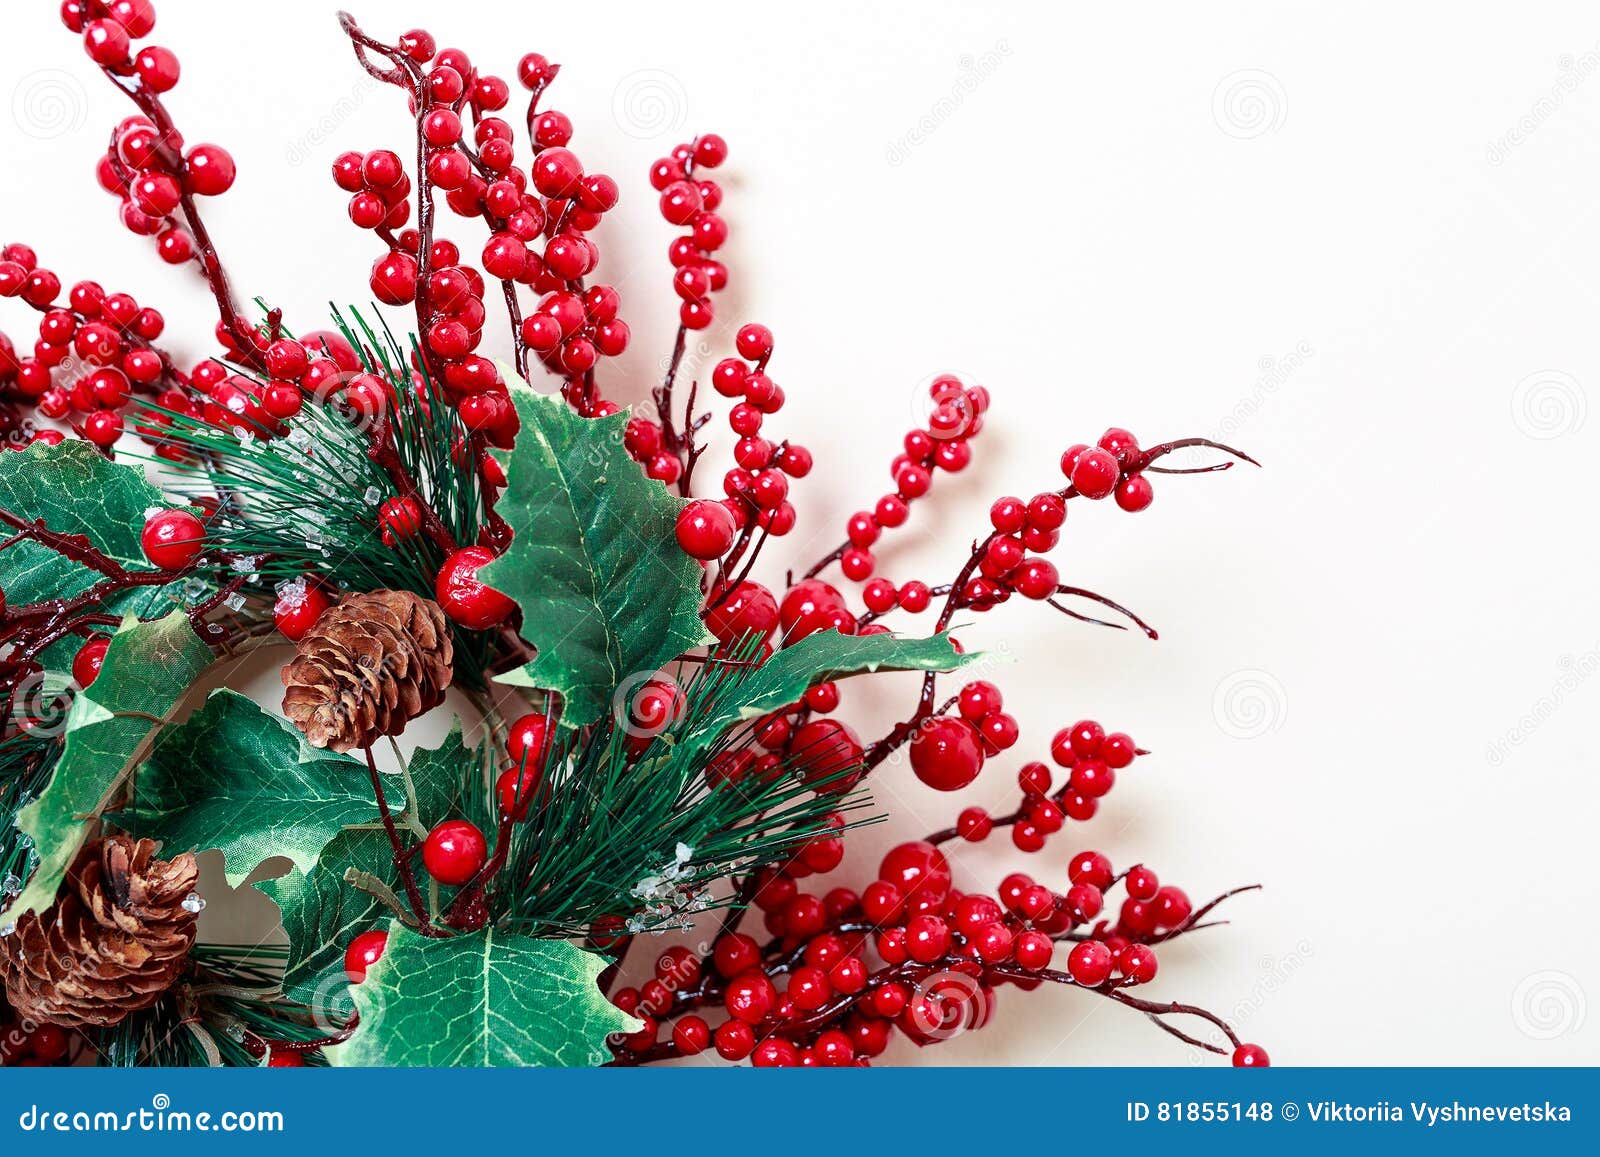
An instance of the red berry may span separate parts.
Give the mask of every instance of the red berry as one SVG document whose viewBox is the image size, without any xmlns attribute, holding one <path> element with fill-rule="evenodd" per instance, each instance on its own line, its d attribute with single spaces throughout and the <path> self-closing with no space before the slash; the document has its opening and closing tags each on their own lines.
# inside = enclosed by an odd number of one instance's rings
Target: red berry
<svg viewBox="0 0 1600 1157">
<path fill-rule="evenodd" d="M 691 1015 L 683 1017 L 677 1021 L 672 1030 L 672 1041 L 682 1055 L 692 1056 L 701 1053 L 711 1044 L 711 1032 L 706 1021 L 697 1016 Z"/>
<path fill-rule="evenodd" d="M 1136 944 L 1130 946 L 1119 955 L 1116 963 L 1123 976 L 1135 983 L 1147 983 L 1154 979 L 1158 970 L 1158 964 L 1155 952 L 1146 945 Z"/>
<path fill-rule="evenodd" d="M 987 810 L 980 807 L 970 807 L 962 811 L 957 818 L 956 830 L 959 836 L 969 842 L 978 842 L 984 839 L 993 831 L 993 821 Z"/>
<path fill-rule="evenodd" d="M 108 66 L 122 63 L 127 59 L 130 43 L 129 31 L 118 21 L 110 19 L 98 19 L 92 21 L 83 28 L 83 42 L 88 55 L 98 64 Z"/>
<path fill-rule="evenodd" d="M 808 723 L 795 732 L 787 748 L 793 771 L 805 784 L 825 793 L 836 793 L 848 790 L 854 779 L 852 773 L 859 768 L 864 749 L 855 731 L 837 720 L 819 719 Z"/>
<path fill-rule="evenodd" d="M 477 576 L 478 570 L 496 557 L 494 551 L 484 546 L 470 546 L 457 551 L 448 558 L 437 576 L 435 587 L 437 601 L 448 616 L 461 625 L 474 630 L 484 630 L 502 623 L 516 608 L 515 602 L 503 593 L 484 584 Z"/>
<path fill-rule="evenodd" d="M 280 633 L 293 642 L 300 639 L 333 603 L 321 585 L 303 577 L 293 583 L 289 583 L 280 588 L 273 610 L 275 624 Z"/>
<path fill-rule="evenodd" d="M 1112 493 L 1120 476 L 1120 467 L 1115 457 L 1106 450 L 1096 448 L 1083 451 L 1071 467 L 1071 483 L 1084 497 L 1096 500 L 1105 498 Z"/>
<path fill-rule="evenodd" d="M 1110 951 L 1104 944 L 1097 941 L 1085 941 L 1075 945 L 1068 957 L 1068 970 L 1075 982 L 1086 987 L 1098 987 L 1108 979 L 1112 970 L 1113 959 Z"/>
<path fill-rule="evenodd" d="M 729 1020 L 718 1027 L 714 1034 L 714 1042 L 716 1050 L 723 1059 L 731 1061 L 742 1060 L 749 1057 L 755 1046 L 755 1036 L 749 1025 L 739 1020 Z"/>
<path fill-rule="evenodd" d="M 854 634 L 855 620 L 848 610 L 843 597 L 838 590 L 822 580 L 808 579 L 795 584 L 785 595 L 780 606 L 780 623 L 783 629 L 785 643 L 792 643 L 817 631 L 831 628 L 840 629 L 842 633 Z"/>
<path fill-rule="evenodd" d="M 352 983 L 360 984 L 365 980 L 368 969 L 380 959 L 387 947 L 388 932 L 380 930 L 374 930 L 359 935 L 353 939 L 347 948 L 344 958 L 344 966 L 347 976 Z"/>
<path fill-rule="evenodd" d="M 542 776 L 539 764 L 530 764 L 525 767 L 510 767 L 498 777 L 496 783 L 496 795 L 501 813 L 519 822 L 525 820 L 531 812 L 542 785 Z"/>
<path fill-rule="evenodd" d="M 1103 762 L 1113 769 L 1120 769 L 1130 765 L 1137 753 L 1137 747 L 1128 735 L 1119 732 L 1106 735 L 1101 743 L 1099 755 Z"/>
<path fill-rule="evenodd" d="M 937 846 L 925 841 L 912 841 L 896 846 L 885 855 L 878 870 L 878 879 L 894 885 L 906 900 L 925 898 L 934 901 L 942 900 L 950 891 L 952 877 L 949 863 Z"/>
<path fill-rule="evenodd" d="M 106 652 L 111 640 L 108 636 L 94 636 L 84 643 L 77 652 L 72 661 L 71 668 L 74 679 L 80 687 L 86 687 L 93 683 L 100 671 Z"/>
<path fill-rule="evenodd" d="M 423 863 L 429 874 L 435 881 L 448 886 L 459 886 L 468 882 L 482 869 L 487 860 L 487 845 L 482 832 L 473 824 L 464 820 L 451 820 L 440 823 L 431 830 L 423 844 Z"/>
<path fill-rule="evenodd" d="M 1257 1044 L 1245 1043 L 1239 1045 L 1232 1053 L 1232 1067 L 1270 1067 L 1270 1060 L 1266 1051 Z"/>
<path fill-rule="evenodd" d="M 221 195 L 231 187 L 236 177 L 236 164 L 231 154 L 220 146 L 212 144 L 198 144 L 189 150 L 184 166 L 184 186 L 192 193 L 205 196 Z M 147 51 L 161 51 L 154 48 Z"/>
<path fill-rule="evenodd" d="M 202 551 L 205 540 L 205 529 L 199 518 L 187 510 L 171 509 L 153 514 L 146 522 L 141 533 L 141 546 L 148 560 L 161 569 L 173 571 L 183 570 L 192 564 Z"/>
<path fill-rule="evenodd" d="M 1018 964 L 1032 972 L 1047 967 L 1053 958 L 1054 944 L 1049 935 L 1041 931 L 1030 929 L 1019 933 L 1016 937 L 1013 951 Z"/>
<path fill-rule="evenodd" d="M 724 995 L 724 1005 L 730 1016 L 747 1024 L 756 1024 L 766 1018 L 776 1000 L 777 993 L 765 973 L 752 969 L 731 979 Z"/>
<path fill-rule="evenodd" d="M 1149 901 L 1155 897 L 1160 887 L 1158 876 L 1154 871 L 1141 864 L 1130 869 L 1125 878 L 1125 887 L 1130 898 L 1139 901 Z"/>
<path fill-rule="evenodd" d="M 679 512 L 676 524 L 676 537 L 681 549 L 687 554 L 697 559 L 708 560 L 719 558 L 731 548 L 737 531 L 733 516 L 723 502 L 701 498 L 689 503 Z"/>
<path fill-rule="evenodd" d="M 1113 877 L 1113 870 L 1110 860 L 1101 853 L 1094 851 L 1086 851 L 1078 854 L 1069 862 L 1068 873 L 1069 880 L 1074 884 L 1084 884 L 1103 890 L 1109 887 Z"/>
<path fill-rule="evenodd" d="M 729 643 L 753 634 L 759 642 L 765 642 L 780 623 L 778 603 L 766 587 L 751 581 L 740 582 L 730 593 L 707 612 L 705 618 L 707 628 L 722 642 Z"/>
<path fill-rule="evenodd" d="M 733 977 L 757 967 L 761 959 L 761 949 L 754 940 L 741 934 L 732 933 L 718 938 L 713 951 L 713 964 L 717 972 L 725 978 Z"/>
<path fill-rule="evenodd" d="M 984 757 L 978 734 L 972 726 L 963 719 L 947 716 L 940 716 L 929 720 L 918 728 L 912 739 L 910 757 L 914 772 L 921 781 L 936 790 L 953 792 L 971 783 L 982 769 Z"/>
<path fill-rule="evenodd" d="M 1143 511 L 1150 506 L 1153 500 L 1153 487 L 1143 474 L 1129 476 L 1116 486 L 1115 501 L 1120 508 L 1130 513 Z"/>
</svg>

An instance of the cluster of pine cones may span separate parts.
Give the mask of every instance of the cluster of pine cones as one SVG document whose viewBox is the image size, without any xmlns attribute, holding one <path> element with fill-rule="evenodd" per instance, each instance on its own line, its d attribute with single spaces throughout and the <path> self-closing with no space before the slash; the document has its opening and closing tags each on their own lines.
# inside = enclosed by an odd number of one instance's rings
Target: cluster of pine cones
<svg viewBox="0 0 1600 1157">
<path fill-rule="evenodd" d="M 198 867 L 192 852 L 158 860 L 156 842 L 110 834 L 90 841 L 77 857 L 55 902 L 42 912 L 26 912 L 0 941 L 0 975 L 6 999 L 20 1021 L 77 1028 L 115 1026 L 133 1013 L 153 1006 L 183 976 L 196 935 Z M 348 596 L 325 612 L 298 643 L 295 656 L 283 669 L 284 711 L 313 746 L 341 752 L 371 746 L 379 737 L 398 734 L 409 721 L 441 703 L 452 678 L 453 648 L 449 624 L 438 604 L 407 591 L 384 590 Z"/>
</svg>

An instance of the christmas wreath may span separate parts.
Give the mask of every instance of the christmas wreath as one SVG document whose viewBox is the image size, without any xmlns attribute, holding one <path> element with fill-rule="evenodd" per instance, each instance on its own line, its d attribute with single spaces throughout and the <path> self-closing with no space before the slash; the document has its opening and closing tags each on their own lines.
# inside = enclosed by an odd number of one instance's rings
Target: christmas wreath
<svg viewBox="0 0 1600 1157">
<path fill-rule="evenodd" d="M 209 357 L 180 363 L 156 308 L 87 279 L 68 286 L 24 243 L 0 251 L 0 294 L 39 315 L 31 352 L 0 335 L 0 707 L 0 965 L 8 1062 L 132 1065 L 629 1065 L 703 1054 L 762 1065 L 865 1064 L 900 1034 L 926 1045 L 988 1021 L 999 989 L 1065 984 L 1139 1012 L 1191 1045 L 1255 1066 L 1267 1055 L 1204 1009 L 1145 997 L 1161 944 L 1203 928 L 1224 896 L 1200 905 L 1150 871 L 1083 850 L 1041 879 L 1014 872 L 988 891 L 954 876 L 944 847 L 1003 833 L 1025 854 L 1094 814 L 1118 775 L 1144 753 L 1129 736 L 1084 719 L 1055 733 L 1045 759 L 1019 762 L 1019 804 L 1005 815 L 967 807 L 949 828 L 892 849 L 862 888 L 807 886 L 839 866 L 849 831 L 879 817 L 867 788 L 871 771 L 902 751 L 928 789 L 954 792 L 1018 745 L 1019 723 L 947 632 L 955 621 L 1021 601 L 1152 630 L 1111 600 L 1063 582 L 1050 558 L 1074 499 L 1144 510 L 1156 475 L 1221 471 L 1245 455 L 1196 437 L 1146 446 L 1120 428 L 1064 451 L 1061 480 L 1029 498 L 999 497 L 948 583 L 876 576 L 875 545 L 904 525 L 940 475 L 965 468 L 991 401 L 982 387 L 942 375 L 890 466 L 893 488 L 847 522 L 839 545 L 797 576 L 756 578 L 756 564 L 797 525 L 792 491 L 812 469 L 812 452 L 783 433 L 770 330 L 747 323 L 702 381 L 685 359 L 690 334 L 710 339 L 725 269 L 721 137 L 697 136 L 651 166 L 682 316 L 664 378 L 630 411 L 607 399 L 600 384 L 630 338 L 615 289 L 596 280 L 595 232 L 619 201 L 618 183 L 581 165 L 566 114 L 539 106 L 559 68 L 535 53 L 516 66 L 527 104 L 513 129 L 511 85 L 419 29 L 386 43 L 339 16 L 360 67 L 409 102 L 415 163 L 383 148 L 332 161 L 352 222 L 377 240 L 369 307 L 336 310 L 331 328 L 296 330 L 277 307 L 236 297 L 201 210 L 234 183 L 235 161 L 217 144 L 186 143 L 166 105 L 181 71 L 175 54 L 146 40 L 156 21 L 150 0 L 65 0 L 61 20 L 136 110 L 115 127 L 96 171 L 127 228 L 206 280 L 219 312 Z M 281 910 L 282 944 L 210 943 L 196 852 L 220 851 L 228 888 L 257 888 Z M 917 700 L 888 734 L 866 742 L 838 716 L 846 677 L 921 672 Z M 245 654 L 286 644 L 281 716 L 225 685 Z M 733 446 L 717 497 L 695 497 L 713 419 L 706 400 L 723 399 Z M 402 750 L 393 740 L 453 693 L 466 716 L 439 744 Z M 485 323 L 500 302 L 510 325 L 507 362 L 486 355 Z M 698 939 L 662 948 L 655 934 L 688 927 Z M 474 229 L 489 235 L 474 259 L 460 247 Z"/>
</svg>

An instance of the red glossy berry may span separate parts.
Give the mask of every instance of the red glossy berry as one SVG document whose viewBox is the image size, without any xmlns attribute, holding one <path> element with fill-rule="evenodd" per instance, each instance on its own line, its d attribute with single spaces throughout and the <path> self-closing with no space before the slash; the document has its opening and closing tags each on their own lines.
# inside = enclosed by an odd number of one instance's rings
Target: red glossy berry
<svg viewBox="0 0 1600 1157">
<path fill-rule="evenodd" d="M 918 728 L 912 739 L 910 753 L 912 767 L 919 780 L 936 790 L 953 791 L 969 785 L 982 769 L 984 757 L 978 734 L 971 724 L 960 718 L 941 716 L 929 720 Z"/>
<path fill-rule="evenodd" d="M 540 765 L 531 763 L 524 767 L 512 767 L 501 773 L 496 782 L 496 795 L 501 813 L 519 822 L 525 820 L 531 813 L 543 784 Z"/>
<path fill-rule="evenodd" d="M 1112 864 L 1107 857 L 1097 851 L 1084 851 L 1073 857 L 1068 866 L 1068 878 L 1074 884 L 1084 884 L 1103 890 L 1109 887 L 1113 876 Z"/>
<path fill-rule="evenodd" d="M 949 863 L 937 846 L 926 841 L 912 841 L 897 846 L 885 855 L 878 870 L 878 879 L 893 885 L 907 901 L 922 899 L 941 901 L 950 891 L 952 877 Z"/>
<path fill-rule="evenodd" d="M 205 529 L 199 518 L 187 510 L 170 509 L 153 514 L 146 522 L 141 533 L 141 544 L 144 554 L 150 562 L 161 569 L 173 571 L 183 570 L 192 564 L 202 551 L 205 540 Z"/>
<path fill-rule="evenodd" d="M 993 831 L 993 819 L 985 808 L 971 807 L 963 810 L 958 816 L 956 826 L 958 836 L 969 842 L 979 842 L 986 838 Z"/>
<path fill-rule="evenodd" d="M 1113 769 L 1119 769 L 1129 766 L 1137 753 L 1137 748 L 1132 739 L 1124 733 L 1117 732 L 1106 735 L 1100 746 L 1099 756 L 1105 764 Z"/>
<path fill-rule="evenodd" d="M 1115 491 L 1115 501 L 1120 508 L 1130 513 L 1143 511 L 1149 507 L 1153 500 L 1153 487 L 1143 474 L 1128 477 L 1118 484 Z"/>
<path fill-rule="evenodd" d="M 1158 970 L 1158 962 L 1155 952 L 1146 945 L 1135 944 L 1124 950 L 1117 958 L 1117 967 L 1125 977 L 1135 983 L 1148 983 L 1154 979 Z"/>
<path fill-rule="evenodd" d="M 1120 467 L 1114 455 L 1100 447 L 1083 451 L 1071 466 L 1071 483 L 1084 497 L 1096 500 L 1105 498 L 1113 492 L 1120 476 Z"/>
<path fill-rule="evenodd" d="M 1102 943 L 1095 941 L 1085 941 L 1075 945 L 1068 957 L 1068 970 L 1075 982 L 1086 987 L 1098 987 L 1108 979 L 1112 971 L 1113 959 L 1111 951 Z"/>
<path fill-rule="evenodd" d="M 747 1024 L 756 1024 L 766 1018 L 776 1001 L 777 995 L 773 986 L 765 974 L 756 970 L 749 970 L 731 979 L 724 995 L 724 1005 L 730 1016 Z"/>
<path fill-rule="evenodd" d="M 697 1016 L 691 1015 L 680 1018 L 674 1025 L 672 1032 L 672 1041 L 682 1055 L 691 1056 L 698 1055 L 711 1045 L 711 1031 L 706 1021 Z"/>
<path fill-rule="evenodd" d="M 1018 593 L 1029 599 L 1044 600 L 1055 595 L 1059 581 L 1059 574 L 1055 565 L 1046 559 L 1034 557 L 1026 560 L 1009 577 L 1010 584 Z"/>
<path fill-rule="evenodd" d="M 84 643 L 73 658 L 71 666 L 73 677 L 79 687 L 86 687 L 93 683 L 98 675 L 111 640 L 108 636 L 94 636 Z"/>
<path fill-rule="evenodd" d="M 231 154 L 220 146 L 212 144 L 198 144 L 189 150 L 185 163 L 184 174 L 184 187 L 192 193 L 205 196 L 221 195 L 231 187 L 236 177 L 236 164 Z"/>
<path fill-rule="evenodd" d="M 736 1061 L 749 1057 L 755 1046 L 755 1034 L 749 1025 L 739 1020 L 729 1020 L 715 1029 L 714 1042 L 717 1053 L 725 1060 Z"/>
<path fill-rule="evenodd" d="M 689 503 L 680 510 L 675 529 L 680 548 L 687 554 L 697 559 L 708 560 L 719 558 L 731 548 L 737 531 L 733 516 L 723 502 L 701 498 Z"/>
<path fill-rule="evenodd" d="M 732 933 L 718 938 L 713 951 L 713 964 L 719 975 L 728 978 L 747 972 L 757 966 L 761 959 L 760 947 L 752 938 L 736 933 Z"/>
<path fill-rule="evenodd" d="M 793 733 L 787 752 L 794 771 L 806 785 L 827 793 L 835 793 L 849 790 L 864 750 L 859 738 L 852 728 L 832 718 L 810 721 Z"/>
<path fill-rule="evenodd" d="M 785 595 L 780 606 L 780 624 L 783 629 L 786 643 L 792 643 L 817 631 L 831 628 L 838 629 L 847 634 L 854 634 L 855 620 L 848 610 L 843 597 L 838 590 L 822 580 L 808 579 L 795 584 Z"/>
<path fill-rule="evenodd" d="M 1054 944 L 1050 936 L 1041 931 L 1030 929 L 1017 933 L 1013 950 L 1017 963 L 1029 971 L 1036 971 L 1047 967 L 1053 958 Z"/>
<path fill-rule="evenodd" d="M 167 92 L 175 86 L 180 76 L 180 66 L 177 56 L 166 48 L 151 45 L 140 50 L 134 60 L 135 69 L 144 85 L 157 94 Z"/>
<path fill-rule="evenodd" d="M 120 22 L 110 19 L 97 19 L 88 23 L 83 29 L 83 43 L 90 58 L 98 64 L 108 66 L 122 63 L 127 59 L 130 43 L 129 32 Z"/>
<path fill-rule="evenodd" d="M 751 581 L 740 582 L 725 598 L 707 612 L 705 619 L 707 628 L 720 640 L 727 644 L 752 635 L 760 642 L 765 642 L 779 625 L 780 617 L 777 601 L 766 587 Z"/>
<path fill-rule="evenodd" d="M 478 570 L 496 557 L 491 548 L 472 546 L 457 551 L 448 558 L 438 574 L 435 586 L 436 599 L 449 617 L 469 629 L 484 630 L 502 623 L 515 609 L 516 603 L 503 593 L 484 584 L 477 576 Z"/>
<path fill-rule="evenodd" d="M 1160 887 L 1159 878 L 1154 871 L 1141 864 L 1133 867 L 1127 874 L 1124 881 L 1129 897 L 1137 901 L 1149 901 L 1155 897 Z"/>
<path fill-rule="evenodd" d="M 487 860 L 487 844 L 483 834 L 474 824 L 464 820 L 449 820 L 439 824 L 430 831 L 423 845 L 423 860 L 425 868 L 434 880 L 447 886 L 460 886 L 471 880 L 483 867 Z"/>
<path fill-rule="evenodd" d="M 274 621 L 280 633 L 292 641 L 300 639 L 332 604 L 332 600 L 321 586 L 310 580 L 303 578 L 295 583 L 287 584 L 281 588 L 274 604 Z"/>
<path fill-rule="evenodd" d="M 1233 1067 L 1270 1067 L 1270 1060 L 1266 1050 L 1259 1045 L 1250 1043 L 1245 1043 L 1240 1045 L 1233 1051 L 1231 1059 Z"/>
<path fill-rule="evenodd" d="M 301 1053 L 297 1051 L 288 1051 L 274 1048 L 269 1051 L 267 1067 L 272 1068 L 301 1068 L 306 1067 L 306 1063 Z"/>
<path fill-rule="evenodd" d="M 373 930 L 356 936 L 348 945 L 344 958 L 344 966 L 347 977 L 354 984 L 364 983 L 368 969 L 382 957 L 387 946 L 388 932 L 380 930 Z"/>
</svg>

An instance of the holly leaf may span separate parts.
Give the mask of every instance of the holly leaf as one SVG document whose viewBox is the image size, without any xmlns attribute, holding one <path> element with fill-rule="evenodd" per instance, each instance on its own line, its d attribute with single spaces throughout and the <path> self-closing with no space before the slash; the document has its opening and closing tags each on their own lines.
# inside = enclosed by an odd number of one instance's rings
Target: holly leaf
<svg viewBox="0 0 1600 1157">
<path fill-rule="evenodd" d="M 86 821 L 99 815 L 109 805 L 130 771 L 146 757 L 164 725 L 174 718 L 188 689 L 213 661 L 210 649 L 201 641 L 182 612 L 149 623 L 125 623 L 111 641 L 98 677 L 75 698 L 62 723 L 65 739 L 61 757 L 45 791 L 18 814 L 16 825 L 33 840 L 41 862 L 26 887 L 5 912 L 8 923 L 26 911 L 41 910 L 54 901 L 58 888 L 88 833 Z"/>
<path fill-rule="evenodd" d="M 308 874 L 297 867 L 277 878 L 257 882 L 253 885 L 278 905 L 289 946 L 281 984 L 286 996 L 311 1007 L 344 1015 L 352 1009 L 343 962 L 344 952 L 353 938 L 385 923 L 392 914 L 371 895 L 344 882 L 346 870 L 371 874 L 383 880 L 395 877 L 392 847 L 382 829 L 351 828 L 339 834 L 324 847 L 316 868 Z"/>
<path fill-rule="evenodd" d="M 522 424 L 515 448 L 500 455 L 509 483 L 497 507 L 516 533 L 504 555 L 481 570 L 483 580 L 513 598 L 523 611 L 522 635 L 538 650 L 534 660 L 497 678 L 501 682 L 556 691 L 564 697 L 563 726 L 584 726 L 602 717 L 616 689 L 631 675 L 653 673 L 682 652 L 711 640 L 699 618 L 701 567 L 677 546 L 674 523 L 683 503 L 645 475 L 623 448 L 627 412 L 600 419 L 578 417 L 561 399 L 516 387 L 511 392 Z"/>
<path fill-rule="evenodd" d="M 84 536 L 98 550 L 131 571 L 154 570 L 143 556 L 139 538 L 148 508 L 170 505 L 141 468 L 109 461 L 89 443 L 75 439 L 53 446 L 35 442 L 23 450 L 0 454 L 0 508 L 29 522 L 42 521 L 51 531 Z M 0 585 L 10 606 L 51 598 L 70 598 L 91 587 L 105 576 L 35 541 L 24 540 L 0 553 Z"/>
<path fill-rule="evenodd" d="M 691 725 L 672 739 L 685 760 L 714 743 L 730 726 L 766 715 L 799 700 L 806 690 L 816 684 L 853 675 L 881 671 L 951 671 L 976 661 L 980 655 L 959 653 L 946 633 L 926 638 L 904 639 L 889 635 L 847 636 L 830 629 L 809 635 L 769 656 L 759 667 L 742 669 L 748 673 L 732 674 L 740 668 L 730 668 L 702 710 L 694 713 Z"/>
<path fill-rule="evenodd" d="M 282 980 L 285 995 L 315 1008 L 345 1014 L 351 1009 L 343 963 L 344 951 L 354 937 L 384 924 L 391 917 L 388 909 L 370 894 L 346 883 L 346 873 L 359 873 L 380 879 L 398 891 L 392 848 L 382 828 L 377 823 L 345 829 L 324 846 L 311 871 L 294 865 L 285 875 L 254 884 L 278 905 L 290 946 Z M 469 778 L 482 773 L 482 748 L 467 748 L 458 722 L 438 748 L 414 750 L 407 764 L 415 795 L 415 813 L 423 827 L 429 827 L 452 814 Z"/>
<path fill-rule="evenodd" d="M 169 851 L 218 849 L 225 854 L 229 884 L 236 885 L 268 858 L 283 855 L 308 872 L 326 845 L 347 826 L 377 819 L 376 805 L 365 765 L 348 756 L 311 747 L 297 730 L 241 694 L 225 689 L 213 693 L 204 707 L 180 727 L 167 731 L 137 775 L 134 796 L 117 821 L 135 835 L 161 840 Z"/>
<path fill-rule="evenodd" d="M 443 939 L 425 938 L 394 921 L 384 955 L 368 971 L 365 981 L 351 989 L 361 1023 L 348 1041 L 324 1050 L 331 1065 L 350 1067 L 568 1067 L 596 1065 L 607 1059 L 606 1034 L 635 1031 L 640 1024 L 608 1002 L 596 984 L 609 960 L 565 941 L 511 935 L 489 928 L 474 934 Z"/>
</svg>

